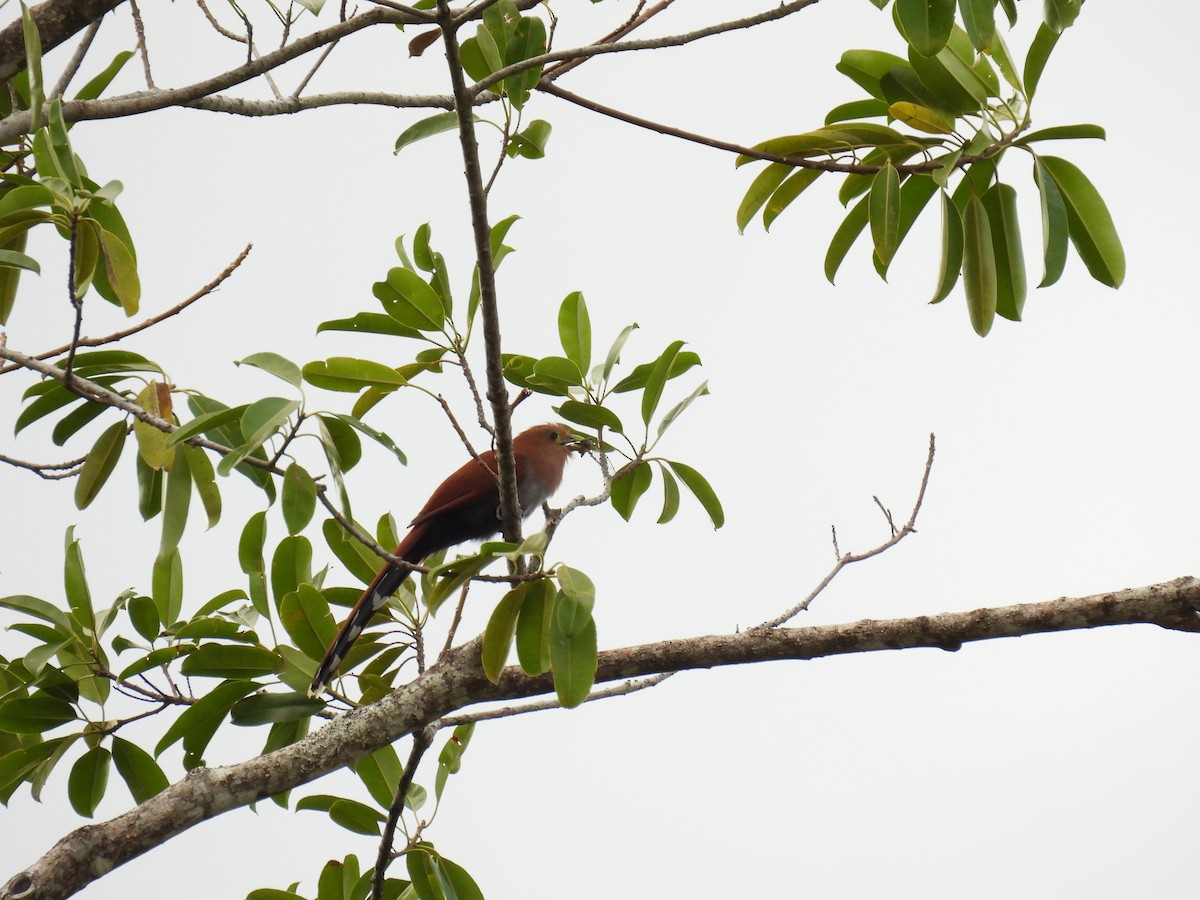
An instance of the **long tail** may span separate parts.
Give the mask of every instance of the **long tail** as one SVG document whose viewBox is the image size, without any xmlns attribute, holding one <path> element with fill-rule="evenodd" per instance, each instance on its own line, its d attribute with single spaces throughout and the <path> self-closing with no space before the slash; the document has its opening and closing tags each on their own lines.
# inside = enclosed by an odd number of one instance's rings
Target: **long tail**
<svg viewBox="0 0 1200 900">
<path fill-rule="evenodd" d="M 355 641 L 377 611 L 382 608 L 389 598 L 399 587 L 412 570 L 409 566 L 389 565 L 380 570 L 354 606 L 327 650 L 316 672 L 308 692 L 310 699 L 319 697 L 342 663 Z M 397 549 L 397 556 L 403 548 L 403 546 Z"/>
</svg>

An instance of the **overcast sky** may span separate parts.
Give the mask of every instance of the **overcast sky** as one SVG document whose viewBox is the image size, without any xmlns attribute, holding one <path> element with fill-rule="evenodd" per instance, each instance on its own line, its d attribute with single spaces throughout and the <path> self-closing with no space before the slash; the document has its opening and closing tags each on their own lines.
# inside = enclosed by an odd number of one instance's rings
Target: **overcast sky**
<svg viewBox="0 0 1200 900">
<path fill-rule="evenodd" d="M 1172 86 L 1192 82 L 1196 12 L 1176 4 L 1170 18 L 1094 1 L 1059 44 L 1036 101 L 1036 126 L 1097 122 L 1109 138 L 1053 148 L 1080 165 L 1106 198 L 1128 253 L 1128 279 L 1118 292 L 1092 281 L 1074 255 L 1060 284 L 1030 294 L 1023 324 L 999 320 L 986 340 L 971 332 L 961 291 L 932 308 L 940 223 L 927 212 L 882 284 L 858 245 L 831 287 L 820 267 L 839 214 L 833 178 L 823 179 L 765 234 L 757 223 L 739 237 L 733 215 L 753 173 L 734 170 L 730 156 L 589 115 L 552 97 L 535 97 L 530 113 L 555 125 L 546 159 L 507 165 L 490 199 L 493 220 L 519 213 L 499 282 L 507 350 L 540 356 L 557 352 L 556 307 L 571 290 L 587 296 L 599 355 L 624 324 L 639 322 L 624 361 L 646 362 L 677 338 L 703 357 L 703 372 L 678 381 L 678 397 L 706 377 L 712 390 L 675 425 L 660 450 L 705 472 L 723 499 L 729 524 L 716 533 L 694 502 L 669 526 L 657 526 L 658 485 L 628 526 L 608 507 L 576 513 L 557 535 L 553 554 L 593 577 L 601 648 L 747 628 L 802 599 L 834 562 L 830 525 L 844 550 L 864 550 L 887 537 L 872 495 L 906 518 L 933 431 L 939 451 L 918 533 L 884 556 L 845 571 L 799 624 L 917 615 L 1082 595 L 1167 580 L 1197 571 L 1196 383 L 1195 179 L 1156 145 L 1190 147 L 1200 135 Z M 1198 792 L 1189 769 L 1200 726 L 1191 686 L 1200 675 L 1196 637 L 1143 626 L 991 642 L 950 653 L 920 650 L 684 674 L 637 696 L 481 725 L 428 838 L 472 873 L 490 899 L 796 896 L 831 898 L 1194 897 Z M 465 298 L 472 258 L 457 143 L 450 133 L 392 155 L 395 136 L 423 114 L 363 106 L 258 121 L 187 110 L 77 126 L 71 136 L 96 181 L 123 180 L 122 210 L 137 243 L 146 315 L 167 309 L 211 279 L 250 241 L 255 251 L 220 292 L 129 344 L 166 364 L 173 381 L 234 403 L 281 391 L 281 383 L 231 363 L 256 351 L 275 350 L 300 362 L 342 354 L 404 362 L 408 346 L 314 329 L 319 322 L 375 308 L 370 288 L 394 264 L 393 239 L 429 221 Z M 859 94 L 832 66 L 849 47 L 903 50 L 889 18 L 864 0 L 826 1 L 782 23 L 657 53 L 597 58 L 562 80 L 563 87 L 645 117 L 742 143 L 819 127 L 827 109 Z M 231 897 L 301 878 L 310 897 L 323 860 L 356 852 L 367 868 L 376 848 L 310 812 L 290 815 L 268 804 L 203 825 L 96 883 L 86 897 Z M 63 526 L 75 522 L 98 603 L 131 586 L 146 592 L 160 527 L 135 515 L 129 450 L 117 478 L 86 513 L 73 510 L 71 483 L 47 485 L 25 471 L 0 470 L 8 522 L 0 549 L 0 594 L 29 593 L 60 603 Z M 359 520 L 408 519 L 462 455 L 437 406 L 418 394 L 392 397 L 369 416 L 408 452 L 409 467 L 373 451 L 349 479 Z M 445 91 L 442 55 L 407 60 L 404 35 L 384 30 L 336 49 L 311 90 Z M 156 81 L 173 86 L 238 64 L 240 49 L 208 33 L 194 4 L 145 4 Z M 196 515 L 182 547 L 190 609 L 241 581 L 233 550 L 241 520 L 263 503 L 242 478 L 223 484 L 227 518 L 208 535 Z M 44 262 L 7 327 L 9 347 L 36 353 L 70 336 L 59 243 L 45 237 L 30 249 Z M 0 814 L 5 879 L 81 822 L 68 808 L 64 771 L 37 805 L 23 788 Z M 600 36 L 633 6 L 564 4 L 558 47 Z M 44 423 L 0 442 L 0 453 L 52 460 L 84 453 L 94 436 L 54 449 Z M 644 36 L 676 33 L 731 14 L 732 4 L 691 0 L 660 16 Z M 1027 248 L 1040 247 L 1040 225 L 1028 161 L 1012 154 L 1003 167 L 1020 194 Z M 89 72 L 134 42 L 125 10 L 102 27 Z M 262 745 L 257 731 L 214 743 L 210 764 L 237 762 Z M 91 300 L 83 332 L 99 335 L 123 327 L 119 310 Z M 575 461 L 560 497 L 598 490 L 596 468 Z M 553 416 L 541 395 L 518 408 L 517 428 Z M 6 376 L 0 406 L 9 419 L 29 378 Z M 294 793 L 360 792 L 356 778 L 334 777 Z M 478 591 L 462 632 L 480 631 L 490 608 Z M 1009 44 L 1022 57 L 1039 5 L 1021 4 L 1028 20 Z M 309 389 L 310 406 L 348 410 L 349 398 Z M 129 808 L 116 775 L 100 819 Z M 116 87 L 141 90 L 139 66 L 131 62 Z M 172 778 L 181 773 L 176 747 L 162 757 Z M 1040 259 L 1030 254 L 1030 285 L 1041 279 Z M 335 562 L 331 583 L 351 583 Z M 21 639 L 0 634 L 7 655 Z"/>
</svg>

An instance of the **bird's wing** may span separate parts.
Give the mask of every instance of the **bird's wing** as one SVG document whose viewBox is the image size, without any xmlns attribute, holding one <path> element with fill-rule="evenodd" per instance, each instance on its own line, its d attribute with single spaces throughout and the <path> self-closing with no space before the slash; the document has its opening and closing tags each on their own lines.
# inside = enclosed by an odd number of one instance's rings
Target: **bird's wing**
<svg viewBox="0 0 1200 900">
<path fill-rule="evenodd" d="M 479 457 L 489 470 L 473 458 L 449 476 L 432 494 L 424 507 L 410 523 L 410 527 L 415 527 L 445 513 L 482 503 L 497 497 L 498 491 L 494 475 L 494 455 L 490 450 Z"/>
</svg>

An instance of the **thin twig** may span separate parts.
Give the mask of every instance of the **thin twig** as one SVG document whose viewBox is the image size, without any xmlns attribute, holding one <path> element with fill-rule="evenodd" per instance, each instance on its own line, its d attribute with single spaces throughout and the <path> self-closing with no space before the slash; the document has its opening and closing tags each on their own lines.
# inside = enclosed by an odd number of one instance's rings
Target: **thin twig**
<svg viewBox="0 0 1200 900">
<path fill-rule="evenodd" d="M 872 549 L 858 554 L 848 553 L 839 556 L 834 566 L 816 587 L 801 601 L 780 615 L 756 626 L 752 630 L 767 630 L 780 626 L 802 611 L 806 610 L 813 601 L 837 576 L 847 566 L 872 558 L 890 549 L 910 534 L 914 533 L 916 520 L 923 503 L 935 456 L 935 436 L 931 432 L 927 457 L 917 497 L 908 520 L 898 530 L 892 524 L 892 536 L 886 541 Z M 835 553 L 837 546 L 835 530 L 834 535 Z M 892 518 L 888 514 L 889 524 Z"/>
<path fill-rule="evenodd" d="M 643 0 L 638 5 L 625 22 L 620 26 L 594 43 L 594 45 L 611 43 L 624 37 L 643 25 L 654 16 L 668 8 L 675 0 L 663 0 L 650 9 L 643 12 L 645 4 Z M 587 61 L 587 57 L 562 62 L 547 68 L 543 73 L 543 77 L 553 81 Z"/>
<path fill-rule="evenodd" d="M 73 477 L 79 474 L 79 469 L 86 460 L 86 456 L 60 463 L 41 464 L 26 461 L 0 454 L 0 463 L 2 463 L 29 470 L 34 472 L 44 479 L 49 480 L 63 479 Z"/>
<path fill-rule="evenodd" d="M 81 338 L 73 343 L 78 347 L 94 347 L 121 340 L 146 329 L 177 314 L 195 302 L 211 293 L 239 267 L 253 247 L 249 243 L 238 256 L 213 280 L 186 299 L 175 306 L 136 325 L 118 332 L 99 338 Z M 40 353 L 31 358 L 38 360 L 43 360 L 59 356 L 70 350 L 72 345 L 68 344 L 58 348 Z M 16 363 L 0 366 L 0 374 L 20 369 L 24 367 Z"/>
<path fill-rule="evenodd" d="M 459 423 L 448 403 L 442 395 L 438 394 L 436 398 L 449 420 L 453 428 L 471 457 L 476 461 L 482 464 L 482 460 Z"/>
<path fill-rule="evenodd" d="M 337 45 L 338 41 L 334 41 L 326 46 L 321 52 L 313 65 L 305 76 L 300 80 L 291 96 L 291 99 L 297 99 L 315 75 L 317 71 Z"/>
<path fill-rule="evenodd" d="M 462 616 L 470 587 L 470 580 L 463 585 L 460 593 L 460 597 L 443 646 L 442 654 L 447 653 L 451 648 L 458 628 L 462 620 Z"/>
<path fill-rule="evenodd" d="M 372 880 L 372 900 L 382 900 L 387 867 L 390 863 L 396 827 L 402 813 L 407 795 L 421 759 L 431 745 L 437 730 L 435 726 L 427 726 L 412 733 L 413 743 L 407 763 L 398 785 L 381 838 L 377 860 Z"/>
<path fill-rule="evenodd" d="M 71 58 L 48 96 L 52 97 L 62 97 L 71 81 L 77 73 L 98 31 L 103 20 L 97 18 L 85 31 Z"/>
<path fill-rule="evenodd" d="M 79 216 L 79 208 L 73 208 L 71 214 L 69 232 L 69 260 L 67 276 L 68 284 L 68 296 L 73 307 L 75 315 L 74 322 L 73 337 L 70 343 L 65 368 L 65 384 L 69 385 L 72 379 L 72 369 L 81 331 L 83 298 L 76 290 L 75 282 L 77 259 Z"/>
<path fill-rule="evenodd" d="M 136 0 L 129 0 L 132 15 L 137 39 L 137 43 L 142 59 L 145 78 L 148 88 L 152 90 L 157 89 L 152 76 L 142 16 Z"/>
<path fill-rule="evenodd" d="M 477 712 L 443 717 L 438 724 L 444 728 L 467 723 L 514 716 L 535 712 L 561 708 L 561 704 L 554 697 L 538 701 Z M 633 693 L 656 686 L 676 674 L 678 672 L 666 672 L 638 679 L 632 679 L 594 691 L 585 699 L 585 703 Z"/>
<path fill-rule="evenodd" d="M 247 43 L 247 39 L 244 35 L 240 35 L 222 26 L 209 9 L 204 0 L 197 0 L 198 5 L 214 29 L 223 36 L 238 43 Z"/>
</svg>

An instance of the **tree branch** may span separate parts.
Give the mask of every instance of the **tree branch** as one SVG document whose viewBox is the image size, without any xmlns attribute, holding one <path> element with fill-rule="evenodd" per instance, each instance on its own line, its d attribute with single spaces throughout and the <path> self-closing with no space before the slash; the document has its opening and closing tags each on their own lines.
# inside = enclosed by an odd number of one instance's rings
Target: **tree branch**
<svg viewBox="0 0 1200 900">
<path fill-rule="evenodd" d="M 499 483 L 500 510 L 503 539 L 516 543 L 521 541 L 520 513 L 511 430 L 511 413 L 501 360 L 501 337 L 486 195 L 484 190 L 477 143 L 474 130 L 473 93 L 466 85 L 461 64 L 454 17 L 446 0 L 438 0 L 437 9 L 455 101 L 476 252 L 480 291 L 479 309 L 484 329 L 486 394 L 491 407 Z"/>
<path fill-rule="evenodd" d="M 80 31 L 101 19 L 103 15 L 120 5 L 125 0 L 48 0 L 31 9 L 31 16 L 38 29 L 42 50 L 46 52 L 61 44 Z M 26 67 L 22 22 L 19 17 L 0 31 L 0 80 L 7 80 Z"/>
<path fill-rule="evenodd" d="M 552 676 L 527 677 L 517 666 L 505 669 L 497 685 L 488 681 L 480 664 L 481 641 L 477 638 L 447 653 L 421 676 L 375 703 L 341 715 L 320 730 L 283 749 L 230 766 L 196 769 L 155 797 L 110 821 L 87 825 L 68 834 L 31 866 L 13 876 L 0 891 L 0 900 L 61 900 L 113 870 L 203 821 L 319 778 L 455 711 L 480 702 L 507 701 L 553 693 Z M 598 658 L 597 683 L 644 677 L 665 672 L 780 660 L 811 660 L 826 656 L 915 648 L 959 649 L 965 643 L 1007 637 L 1140 623 L 1186 631 L 1200 631 L 1200 578 L 1184 577 L 1165 583 L 1078 598 L 894 620 L 865 620 L 847 624 L 764 630 L 668 641 L 602 652 Z"/>
</svg>

